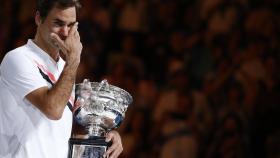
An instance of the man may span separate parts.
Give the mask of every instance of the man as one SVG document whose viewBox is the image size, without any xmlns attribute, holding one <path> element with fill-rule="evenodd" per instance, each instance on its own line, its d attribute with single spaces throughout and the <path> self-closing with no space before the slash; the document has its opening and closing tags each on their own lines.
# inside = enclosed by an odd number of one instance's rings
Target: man
<svg viewBox="0 0 280 158">
<path fill-rule="evenodd" d="M 71 109 L 73 108 L 74 96 L 73 88 L 77 69 L 80 62 L 80 57 L 82 50 L 76 17 L 77 10 L 80 6 L 78 0 L 38 0 L 38 7 L 35 17 L 35 21 L 37 26 L 37 30 L 34 40 L 29 39 L 26 45 L 10 51 L 4 58 L 1 64 L 0 71 L 0 158 L 66 158 L 68 153 L 68 141 L 71 133 L 72 119 L 72 114 Z M 106 137 L 106 141 L 112 141 L 112 145 L 105 154 L 106 157 L 114 158 L 119 156 L 122 151 L 122 145 L 120 135 L 115 131 L 110 131 Z"/>
</svg>

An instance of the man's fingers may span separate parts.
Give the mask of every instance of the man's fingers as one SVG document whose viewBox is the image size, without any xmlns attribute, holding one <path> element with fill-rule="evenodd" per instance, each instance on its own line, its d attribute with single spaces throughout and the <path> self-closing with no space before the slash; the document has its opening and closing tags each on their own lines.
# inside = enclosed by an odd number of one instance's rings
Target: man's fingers
<svg viewBox="0 0 280 158">
<path fill-rule="evenodd" d="M 73 25 L 74 26 L 70 28 L 69 35 L 74 35 L 74 34 L 77 30 L 78 26 L 78 22 L 77 22 Z"/>
<path fill-rule="evenodd" d="M 78 31 L 75 31 L 74 34 L 74 36 L 78 38 L 80 41 L 80 36 Z"/>
<path fill-rule="evenodd" d="M 121 148 L 122 149 L 119 145 L 120 144 L 114 144 L 110 147 L 109 147 L 105 154 L 107 157 L 112 158 L 117 158 L 120 154 L 122 152 Z"/>
<path fill-rule="evenodd" d="M 64 44 L 63 40 L 61 40 L 59 36 L 57 34 L 53 33 L 51 33 L 51 37 L 53 41 L 54 45 L 60 49 L 61 49 L 61 51 L 65 52 L 66 50 L 66 48 Z"/>
<path fill-rule="evenodd" d="M 116 150 L 108 157 L 111 158 L 118 158 L 118 157 L 121 153 L 121 151 L 120 150 Z"/>
<path fill-rule="evenodd" d="M 113 136 L 113 134 L 109 132 L 110 133 L 107 133 L 105 141 L 108 142 L 110 142 L 112 140 Z"/>
<path fill-rule="evenodd" d="M 116 131 L 109 131 L 111 132 L 107 133 L 106 138 L 106 142 L 112 141 L 112 145 L 109 147 L 104 156 L 106 156 L 110 158 L 117 158 L 119 156 L 123 149 L 122 146 L 121 139 L 119 135 Z"/>
</svg>

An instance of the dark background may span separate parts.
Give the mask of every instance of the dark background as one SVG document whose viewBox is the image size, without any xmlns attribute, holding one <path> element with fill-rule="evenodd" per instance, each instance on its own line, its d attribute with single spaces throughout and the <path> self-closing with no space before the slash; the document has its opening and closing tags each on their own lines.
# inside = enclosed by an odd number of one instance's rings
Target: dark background
<svg viewBox="0 0 280 158">
<path fill-rule="evenodd" d="M 82 82 L 83 78 L 88 78 L 92 81 L 100 81 L 105 78 L 112 84 L 124 88 L 132 94 L 134 101 L 127 111 L 125 120 L 118 130 L 121 134 L 124 147 L 122 158 L 190 158 L 194 157 L 203 158 L 217 158 L 221 157 L 232 158 L 280 158 L 279 106 L 280 102 L 279 67 L 279 30 L 280 26 L 279 11 L 279 1 L 275 0 L 111 0 L 82 0 L 83 7 L 79 15 L 79 30 L 83 44 L 82 61 L 78 70 L 77 82 Z M 35 0 L 0 0 L 0 62 L 7 52 L 26 43 L 28 38 L 33 38 L 37 27 L 34 22 L 35 6 Z"/>
</svg>

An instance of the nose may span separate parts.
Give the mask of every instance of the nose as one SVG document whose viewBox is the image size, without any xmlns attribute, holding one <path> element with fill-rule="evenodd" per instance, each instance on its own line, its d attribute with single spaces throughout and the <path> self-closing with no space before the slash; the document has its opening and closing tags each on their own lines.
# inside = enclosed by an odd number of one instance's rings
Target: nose
<svg viewBox="0 0 280 158">
<path fill-rule="evenodd" d="M 60 31 L 60 35 L 64 38 L 63 39 L 67 37 L 69 33 L 70 27 L 66 26 L 62 26 L 64 27 L 61 27 Z"/>
</svg>

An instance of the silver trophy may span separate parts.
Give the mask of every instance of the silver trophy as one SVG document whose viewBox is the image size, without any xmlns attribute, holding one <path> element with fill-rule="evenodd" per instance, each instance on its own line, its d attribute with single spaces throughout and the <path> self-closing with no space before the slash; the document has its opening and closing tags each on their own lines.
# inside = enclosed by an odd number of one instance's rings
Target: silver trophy
<svg viewBox="0 0 280 158">
<path fill-rule="evenodd" d="M 102 80 L 100 83 L 96 82 L 90 82 L 87 78 L 82 83 L 75 85 L 76 99 L 76 103 L 79 107 L 74 113 L 74 121 L 78 124 L 86 129 L 86 134 L 82 135 L 72 135 L 69 141 L 69 151 L 68 158 L 102 158 L 108 147 L 110 143 L 105 142 L 105 136 L 107 132 L 118 127 L 121 123 L 125 117 L 125 113 L 128 107 L 132 102 L 132 96 L 126 91 L 118 87 L 109 84 L 106 80 Z"/>
</svg>

